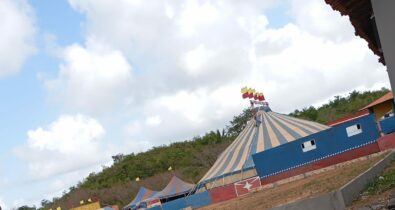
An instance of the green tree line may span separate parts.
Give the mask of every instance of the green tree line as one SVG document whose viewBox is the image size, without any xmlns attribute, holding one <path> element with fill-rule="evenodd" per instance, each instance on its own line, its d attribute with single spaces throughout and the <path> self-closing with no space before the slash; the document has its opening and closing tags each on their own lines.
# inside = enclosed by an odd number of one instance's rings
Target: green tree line
<svg viewBox="0 0 395 210">
<path fill-rule="evenodd" d="M 382 90 L 369 91 L 359 92 L 355 90 L 351 92 L 346 96 L 336 96 L 328 102 L 318 107 L 311 106 L 304 108 L 300 110 L 297 109 L 289 114 L 292 116 L 308 120 L 314 121 L 325 124 L 329 122 L 356 112 L 365 106 L 379 98 L 385 94 L 389 92 L 389 90 L 385 88 L 380 89 Z"/>
</svg>

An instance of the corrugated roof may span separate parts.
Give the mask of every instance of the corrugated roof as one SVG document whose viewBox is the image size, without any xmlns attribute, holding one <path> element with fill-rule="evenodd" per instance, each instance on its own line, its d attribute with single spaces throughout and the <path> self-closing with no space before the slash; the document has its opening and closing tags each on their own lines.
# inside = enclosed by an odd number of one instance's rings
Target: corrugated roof
<svg viewBox="0 0 395 210">
<path fill-rule="evenodd" d="M 384 102 L 389 100 L 393 100 L 394 96 L 393 98 L 393 94 L 391 90 L 390 92 L 389 92 L 383 96 L 376 100 L 371 103 L 360 110 L 362 110 L 367 109 L 376 105 Z"/>
<path fill-rule="evenodd" d="M 340 11 L 341 15 L 345 15 L 349 16 L 350 22 L 354 26 L 355 30 L 355 34 L 366 40 L 370 49 L 377 55 L 379 56 L 379 61 L 385 65 L 383 54 L 380 49 L 380 45 L 377 41 L 375 33 L 375 28 L 374 23 L 371 17 L 373 16 L 373 11 L 371 3 L 371 0 L 325 0 L 325 2 L 331 6 L 333 10 Z"/>
<path fill-rule="evenodd" d="M 204 183 L 222 176 L 255 167 L 252 158 L 253 154 L 263 151 L 300 138 L 329 128 L 328 126 L 313 122 L 304 120 L 273 112 L 269 109 L 265 110 L 259 110 L 256 114 L 255 118 L 250 120 L 247 124 L 245 128 L 241 133 L 227 149 L 223 151 L 219 157 L 211 168 L 200 181 L 200 183 Z"/>
</svg>

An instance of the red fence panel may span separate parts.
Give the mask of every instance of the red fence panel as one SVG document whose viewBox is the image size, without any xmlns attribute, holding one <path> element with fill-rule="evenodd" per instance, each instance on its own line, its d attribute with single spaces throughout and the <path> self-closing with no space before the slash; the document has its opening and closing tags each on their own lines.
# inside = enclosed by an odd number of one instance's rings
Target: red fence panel
<svg viewBox="0 0 395 210">
<path fill-rule="evenodd" d="M 380 150 L 381 151 L 388 150 L 386 149 L 391 149 L 395 148 L 395 133 L 391 133 L 393 134 L 390 134 L 383 136 L 378 139 L 378 143 Z"/>
<path fill-rule="evenodd" d="M 229 184 L 221 187 L 214 188 L 208 191 L 212 199 L 212 203 L 216 203 L 232 199 L 237 197 L 237 196 L 234 185 L 233 184 Z"/>
</svg>

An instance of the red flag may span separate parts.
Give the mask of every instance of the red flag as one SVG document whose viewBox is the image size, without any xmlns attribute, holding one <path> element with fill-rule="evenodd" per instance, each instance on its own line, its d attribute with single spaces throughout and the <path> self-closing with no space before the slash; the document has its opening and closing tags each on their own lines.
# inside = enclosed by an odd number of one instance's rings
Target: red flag
<svg viewBox="0 0 395 210">
<path fill-rule="evenodd" d="M 263 94 L 260 93 L 255 94 L 257 95 L 256 98 L 256 100 L 261 101 L 261 95 Z"/>
<path fill-rule="evenodd" d="M 235 188 L 238 196 L 243 195 L 248 193 L 252 190 L 261 186 L 260 178 L 257 176 L 258 177 L 254 177 L 238 182 L 234 183 Z"/>
</svg>

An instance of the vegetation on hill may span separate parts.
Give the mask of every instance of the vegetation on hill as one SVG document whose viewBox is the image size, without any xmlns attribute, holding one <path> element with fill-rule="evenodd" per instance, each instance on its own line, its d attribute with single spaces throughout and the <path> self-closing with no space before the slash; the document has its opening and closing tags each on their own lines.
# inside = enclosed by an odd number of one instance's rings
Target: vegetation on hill
<svg viewBox="0 0 395 210">
<path fill-rule="evenodd" d="M 331 100 L 327 103 L 317 108 L 313 106 L 307 107 L 300 110 L 296 110 L 289 114 L 292 116 L 325 124 L 329 122 L 348 115 L 358 111 L 365 106 L 389 92 L 389 90 L 385 88 L 380 89 L 382 90 L 358 92 L 354 90 L 344 97 L 340 96 L 335 96 L 333 100 Z"/>
<path fill-rule="evenodd" d="M 113 156 L 114 164 L 110 167 L 104 167 L 102 171 L 98 173 L 92 173 L 76 186 L 70 187 L 68 191 L 64 191 L 63 196 L 59 198 L 53 198 L 52 201 L 44 200 L 41 203 L 43 209 L 55 209 L 59 206 L 66 210 L 72 206 L 77 206 L 81 200 L 85 200 L 89 198 L 100 198 L 101 203 L 110 204 L 116 204 L 123 206 L 132 200 L 141 185 L 156 190 L 160 190 L 165 186 L 172 175 L 175 174 L 184 180 L 193 183 L 199 182 L 199 180 L 215 161 L 217 157 L 235 138 L 242 130 L 248 120 L 252 117 L 252 113 L 246 109 L 240 114 L 234 117 L 233 119 L 225 129 L 207 132 L 205 135 L 192 138 L 194 139 L 155 147 L 145 152 L 134 154 L 134 153 L 126 155 L 120 154 Z M 351 92 L 347 97 L 336 96 L 329 102 L 317 108 L 312 106 L 300 110 L 296 110 L 289 115 L 322 123 L 330 121 L 354 112 L 365 106 L 388 92 L 385 88 L 377 91 L 366 91 L 361 93 L 356 91 Z M 142 180 L 138 182 L 134 181 L 138 176 Z M 167 171 L 171 165 L 173 171 Z"/>
<path fill-rule="evenodd" d="M 155 147 L 145 152 L 136 154 L 132 153 L 127 155 L 119 154 L 112 157 L 114 164 L 110 167 L 104 167 L 100 173 L 92 173 L 76 186 L 70 187 L 69 191 L 64 193 L 61 198 L 55 198 L 51 201 L 43 200 L 41 204 L 45 207 L 54 209 L 58 206 L 66 207 L 68 208 L 72 205 L 77 205 L 81 199 L 87 199 L 90 197 L 98 197 L 103 203 L 115 203 L 121 206 L 125 205 L 132 200 L 133 196 L 137 193 L 139 186 L 143 185 L 154 190 L 161 190 L 167 183 L 171 176 L 169 175 L 174 173 L 182 179 L 191 183 L 197 183 L 199 180 L 215 161 L 220 153 L 226 148 L 243 129 L 247 121 L 252 118 L 252 113 L 247 109 L 240 114 L 234 117 L 233 119 L 225 129 L 208 132 L 202 136 L 197 136 L 192 139 L 160 146 Z M 142 181 L 138 182 L 134 181 L 138 176 Z M 172 173 L 167 172 L 170 166 L 172 169 Z"/>
</svg>

